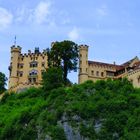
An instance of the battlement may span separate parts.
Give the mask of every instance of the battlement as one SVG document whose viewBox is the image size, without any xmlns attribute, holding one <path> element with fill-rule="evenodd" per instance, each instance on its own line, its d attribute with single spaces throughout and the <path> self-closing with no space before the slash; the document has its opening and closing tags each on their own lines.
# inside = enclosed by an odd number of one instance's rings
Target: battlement
<svg viewBox="0 0 140 140">
<path fill-rule="evenodd" d="M 17 52 L 21 53 L 21 49 L 23 49 L 19 46 L 17 46 L 13 45 L 12 47 L 11 45 L 11 53 L 16 52 Z"/>
<path fill-rule="evenodd" d="M 89 46 L 87 45 L 82 45 L 84 44 L 80 45 L 79 46 L 80 50 L 88 50 Z"/>
<path fill-rule="evenodd" d="M 21 52 L 20 57 L 24 57 L 22 58 L 27 57 L 39 57 L 40 56 L 45 57 L 47 55 L 47 51 L 45 50 L 44 50 L 41 52 L 36 52 L 38 53 L 34 52 L 31 52 L 31 50 L 28 50 L 28 53 L 22 53 Z"/>
</svg>

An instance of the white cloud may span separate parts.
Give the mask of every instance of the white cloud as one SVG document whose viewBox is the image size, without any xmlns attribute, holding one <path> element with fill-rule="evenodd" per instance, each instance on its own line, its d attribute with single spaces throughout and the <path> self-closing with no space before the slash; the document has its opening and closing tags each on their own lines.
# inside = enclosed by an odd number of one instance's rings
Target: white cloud
<svg viewBox="0 0 140 140">
<path fill-rule="evenodd" d="M 51 3 L 52 2 L 48 1 L 44 0 L 46 1 L 41 1 L 35 6 L 37 7 L 31 8 L 33 9 L 27 7 L 27 6 L 24 5 L 18 9 L 17 10 L 16 15 L 17 13 L 16 18 L 16 22 L 18 22 L 22 23 L 24 20 L 24 23 L 38 24 L 42 24 L 47 22 L 48 23 L 50 24 L 51 20 L 50 22 L 51 8 Z"/>
<path fill-rule="evenodd" d="M 2 30 L 6 28 L 12 23 L 13 17 L 13 16 L 7 9 L 0 7 L 0 30 Z"/>
<path fill-rule="evenodd" d="M 108 9 L 106 5 L 102 5 L 102 6 L 96 9 L 97 15 L 100 16 L 107 16 L 108 14 Z"/>
<path fill-rule="evenodd" d="M 23 22 L 23 20 L 25 24 L 25 21 L 28 22 L 29 20 L 29 18 L 32 14 L 32 9 L 30 9 L 24 6 L 23 6 L 19 8 L 18 7 L 16 14 L 16 20 L 15 18 L 16 22 Z M 25 19 L 26 19 L 26 20 L 25 20 Z"/>
<path fill-rule="evenodd" d="M 34 11 L 34 19 L 36 23 L 41 24 L 47 21 L 47 19 L 50 13 L 50 9 L 51 3 L 48 1 L 41 1 L 37 6 Z"/>
<path fill-rule="evenodd" d="M 68 36 L 70 40 L 74 41 L 78 40 L 79 36 L 79 34 L 78 29 L 74 27 L 68 34 Z"/>
</svg>

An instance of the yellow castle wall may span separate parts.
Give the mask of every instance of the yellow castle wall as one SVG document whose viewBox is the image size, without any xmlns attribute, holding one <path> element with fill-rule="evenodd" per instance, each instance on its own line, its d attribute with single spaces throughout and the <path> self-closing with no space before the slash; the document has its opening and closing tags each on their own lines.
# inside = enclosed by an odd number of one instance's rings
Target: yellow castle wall
<svg viewBox="0 0 140 140">
<path fill-rule="evenodd" d="M 47 59 L 48 59 L 47 54 L 44 50 L 42 53 L 33 53 L 23 54 L 21 53 L 21 49 L 22 48 L 13 46 L 12 48 L 11 46 L 11 64 L 10 62 L 11 70 L 11 74 L 9 78 L 9 90 L 13 90 L 16 91 L 23 88 L 33 86 L 38 87 L 40 84 L 42 80 L 42 71 L 43 71 L 48 68 Z M 33 70 L 37 70 L 37 77 L 36 75 L 34 76 L 29 75 L 29 71 L 30 72 Z M 30 63 L 36 61 L 37 63 L 37 67 L 30 67 Z M 36 78 L 36 82 L 32 83 L 29 80 L 29 78 L 34 78 L 32 77 Z M 22 75 L 19 74 L 22 73 Z"/>
</svg>

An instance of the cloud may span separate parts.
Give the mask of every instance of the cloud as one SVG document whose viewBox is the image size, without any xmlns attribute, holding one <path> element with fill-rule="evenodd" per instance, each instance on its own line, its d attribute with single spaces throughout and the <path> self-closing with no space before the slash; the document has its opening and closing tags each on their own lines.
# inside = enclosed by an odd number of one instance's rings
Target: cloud
<svg viewBox="0 0 140 140">
<path fill-rule="evenodd" d="M 61 9 L 56 9 L 58 8 L 54 7 L 54 1 L 50 0 L 41 0 L 38 4 L 31 8 L 30 6 L 30 8 L 26 5 L 21 5 L 16 11 L 15 19 L 15 23 L 23 24 L 36 25 L 42 25 L 46 24 L 49 27 L 63 26 L 69 24 L 70 22 L 69 14 L 65 10 Z"/>
<path fill-rule="evenodd" d="M 7 9 L 0 7 L 0 30 L 2 30 L 6 28 L 11 24 L 13 20 L 13 16 Z"/>
<path fill-rule="evenodd" d="M 29 18 L 32 14 L 32 9 L 30 9 L 24 6 L 23 6 L 19 8 L 18 8 L 16 12 L 16 16 L 15 14 L 16 18 L 15 21 L 18 22 L 23 22 L 24 20 L 24 23 L 29 21 Z M 25 19 L 26 19 L 26 20 L 25 21 Z"/>
<path fill-rule="evenodd" d="M 108 9 L 106 5 L 102 5 L 102 6 L 96 9 L 96 11 L 97 15 L 103 17 L 103 16 L 107 16 L 108 14 Z"/>
<path fill-rule="evenodd" d="M 24 20 L 24 23 L 31 24 L 42 24 L 47 23 L 52 24 L 48 22 L 51 22 L 50 16 L 51 14 L 51 4 L 53 4 L 49 1 L 43 0 L 45 1 L 41 1 L 33 8 L 28 8 L 28 7 L 24 5 L 21 7 L 17 9 L 16 15 L 16 19 L 15 21 L 19 23 L 23 23 Z"/>
<path fill-rule="evenodd" d="M 41 1 L 37 6 L 34 11 L 34 19 L 36 23 L 41 24 L 47 21 L 47 19 L 50 13 L 50 9 L 51 3 L 47 1 Z"/>
<path fill-rule="evenodd" d="M 79 32 L 77 28 L 75 26 L 68 34 L 69 39 L 73 41 L 74 41 L 78 40 L 79 36 Z"/>
</svg>

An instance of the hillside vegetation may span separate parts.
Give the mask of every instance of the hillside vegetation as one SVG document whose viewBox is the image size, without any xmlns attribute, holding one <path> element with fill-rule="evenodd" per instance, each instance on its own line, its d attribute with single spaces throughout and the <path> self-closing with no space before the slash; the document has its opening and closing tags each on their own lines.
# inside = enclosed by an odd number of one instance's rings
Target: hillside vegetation
<svg viewBox="0 0 140 140">
<path fill-rule="evenodd" d="M 140 140 L 140 89 L 134 89 L 131 83 L 126 79 L 111 81 L 113 80 L 101 81 L 97 81 L 95 84 L 91 81 L 87 81 L 86 83 L 79 85 L 74 85 L 71 87 L 63 87 L 51 90 L 47 92 L 43 91 L 43 89 L 38 89 L 32 88 L 23 93 L 17 94 L 5 94 L 0 103 L 0 140 Z"/>
</svg>

